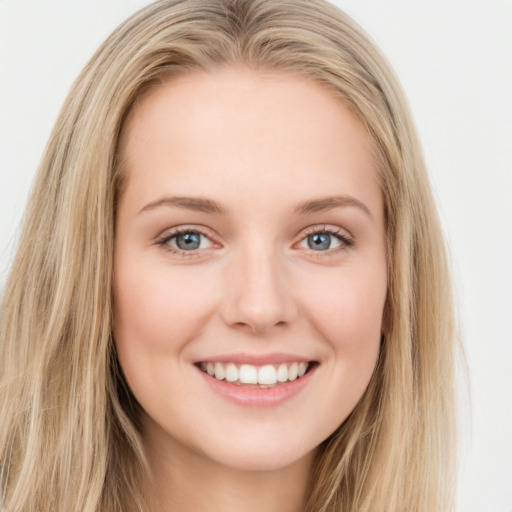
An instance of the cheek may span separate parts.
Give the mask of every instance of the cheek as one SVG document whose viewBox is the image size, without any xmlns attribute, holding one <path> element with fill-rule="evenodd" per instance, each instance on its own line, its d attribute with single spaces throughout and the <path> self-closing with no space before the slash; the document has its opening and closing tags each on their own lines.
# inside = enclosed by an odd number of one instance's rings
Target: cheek
<svg viewBox="0 0 512 512">
<path fill-rule="evenodd" d="M 132 388 L 137 388 L 143 385 L 148 375 L 154 376 L 161 371 L 160 365 L 163 360 L 168 361 L 168 367 L 177 360 L 189 341 L 200 333 L 215 307 L 215 298 L 211 286 L 205 286 L 200 272 L 192 273 L 182 269 L 172 271 L 167 265 L 157 265 L 138 264 L 126 260 L 117 261 L 114 294 L 114 338 L 120 362 L 126 377 Z"/>
<path fill-rule="evenodd" d="M 114 339 L 120 363 L 127 382 L 136 398 L 151 415 L 157 417 L 159 412 L 168 406 L 168 397 L 165 391 L 171 385 L 177 391 L 180 386 L 180 378 L 172 377 L 172 385 L 169 376 L 180 376 L 183 354 L 188 342 L 200 333 L 214 308 L 215 298 L 210 287 L 204 285 L 204 279 L 199 275 L 194 276 L 181 269 L 172 271 L 167 265 L 134 263 L 133 259 L 124 258 L 116 262 L 114 296 Z"/>
<path fill-rule="evenodd" d="M 331 290 L 323 302 L 318 304 L 314 317 L 327 342 L 332 355 L 332 364 L 328 365 L 326 378 L 332 384 L 330 402 L 326 402 L 326 415 L 332 419 L 332 423 L 338 426 L 348 417 L 362 397 L 369 383 L 378 360 L 382 328 L 382 319 L 387 287 L 384 279 L 374 278 L 366 278 L 355 274 L 352 279 L 344 279 L 344 285 Z"/>
<path fill-rule="evenodd" d="M 359 347 L 366 342 L 369 338 L 380 337 L 382 326 L 382 319 L 387 288 L 385 273 L 373 272 L 362 272 L 357 270 L 351 271 L 343 270 L 327 275 L 322 279 L 316 278 L 314 287 L 309 286 L 310 291 L 303 301 L 308 309 L 310 318 L 314 319 L 316 326 L 335 347 Z"/>
<path fill-rule="evenodd" d="M 338 404 L 340 399 L 347 405 L 346 414 L 354 407 L 366 388 L 373 372 L 378 358 L 382 329 L 382 319 L 387 288 L 385 272 L 368 272 L 355 269 L 338 269 L 330 275 L 318 280 L 318 275 L 313 289 L 303 301 L 307 310 L 307 314 L 317 332 L 321 334 L 331 356 L 328 371 L 330 381 L 338 383 L 333 388 L 334 399 Z"/>
</svg>

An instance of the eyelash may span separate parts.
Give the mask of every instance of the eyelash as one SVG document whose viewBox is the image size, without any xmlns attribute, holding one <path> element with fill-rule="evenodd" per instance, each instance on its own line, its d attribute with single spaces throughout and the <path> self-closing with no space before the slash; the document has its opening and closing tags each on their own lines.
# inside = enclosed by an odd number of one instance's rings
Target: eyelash
<svg viewBox="0 0 512 512">
<path fill-rule="evenodd" d="M 186 234 L 198 234 L 203 236 L 211 240 L 211 235 L 205 231 L 195 227 L 193 228 L 176 228 L 170 233 L 165 234 L 161 237 L 157 239 L 156 243 L 164 248 L 168 252 L 185 258 L 197 255 L 202 249 L 199 249 L 188 251 L 181 250 L 170 245 L 168 243 L 170 240 L 178 236 Z"/>
<path fill-rule="evenodd" d="M 347 249 L 353 246 L 354 242 L 354 238 L 344 230 L 340 228 L 337 229 L 329 228 L 325 225 L 321 228 L 317 226 L 306 231 L 300 241 L 304 240 L 308 237 L 317 234 L 328 234 L 338 239 L 341 243 L 340 247 L 333 249 L 329 249 L 325 251 L 315 251 L 311 249 L 310 252 L 313 257 L 324 258 L 334 256 Z"/>
<path fill-rule="evenodd" d="M 353 246 L 354 242 L 353 238 L 341 229 L 334 229 L 323 226 L 322 228 L 318 227 L 311 228 L 305 232 L 299 243 L 308 237 L 317 234 L 327 234 L 336 237 L 341 243 L 340 247 L 333 249 L 329 249 L 325 251 L 318 251 L 310 250 L 311 255 L 315 257 L 322 258 L 333 256 Z M 161 246 L 168 252 L 185 258 L 195 256 L 203 249 L 199 249 L 188 251 L 181 250 L 170 245 L 168 242 L 175 237 L 186 234 L 199 234 L 209 239 L 214 244 L 209 233 L 198 228 L 176 228 L 171 233 L 167 233 L 157 239 L 156 244 Z"/>
</svg>

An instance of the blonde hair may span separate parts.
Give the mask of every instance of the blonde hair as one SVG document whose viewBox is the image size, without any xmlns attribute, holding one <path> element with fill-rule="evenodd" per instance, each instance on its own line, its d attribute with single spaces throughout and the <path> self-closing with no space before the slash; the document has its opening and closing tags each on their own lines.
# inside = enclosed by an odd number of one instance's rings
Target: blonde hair
<svg viewBox="0 0 512 512">
<path fill-rule="evenodd" d="M 148 473 L 138 427 L 138 409 L 119 370 L 112 338 L 112 261 L 116 199 L 123 178 L 117 148 L 122 125 L 132 105 L 148 86 L 166 75 L 233 64 L 305 75 L 325 85 L 350 106 L 370 133 L 385 203 L 389 284 L 385 313 L 385 335 L 378 364 L 367 391 L 348 419 L 322 444 L 314 472 L 308 512 L 444 512 L 452 508 L 455 446 L 454 367 L 455 343 L 451 293 L 443 238 L 416 134 L 401 90 L 388 64 L 363 31 L 343 12 L 321 0 L 162 0 L 142 9 L 119 27 L 99 49 L 75 83 L 58 118 L 39 169 L 27 210 L 18 250 L 5 291 L 1 313 L 0 354 L 0 505 L 12 512 L 145 510 L 144 489 Z"/>
</svg>

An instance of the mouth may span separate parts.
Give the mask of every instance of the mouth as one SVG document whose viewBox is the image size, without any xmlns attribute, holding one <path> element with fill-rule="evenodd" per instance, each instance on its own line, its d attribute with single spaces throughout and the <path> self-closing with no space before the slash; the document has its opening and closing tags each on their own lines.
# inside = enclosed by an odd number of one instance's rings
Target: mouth
<svg viewBox="0 0 512 512">
<path fill-rule="evenodd" d="M 278 387 L 301 379 L 313 369 L 319 363 L 316 361 L 294 361 L 284 362 L 277 364 L 266 364 L 261 366 L 249 364 L 241 364 L 233 362 L 222 362 L 202 361 L 195 364 L 202 372 L 216 380 L 238 386 L 249 388 L 265 389 Z"/>
</svg>

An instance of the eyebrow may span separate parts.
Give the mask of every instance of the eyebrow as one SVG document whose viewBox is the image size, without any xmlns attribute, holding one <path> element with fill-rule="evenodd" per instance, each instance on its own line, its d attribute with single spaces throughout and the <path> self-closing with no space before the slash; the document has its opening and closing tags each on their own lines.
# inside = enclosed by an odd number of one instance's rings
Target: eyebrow
<svg viewBox="0 0 512 512">
<path fill-rule="evenodd" d="M 142 208 L 139 213 L 159 207 L 164 206 L 171 207 L 175 207 L 206 213 L 226 214 L 227 212 L 220 204 L 213 200 L 201 197 L 193 197 L 179 196 L 177 197 L 166 197 L 149 203 Z"/>
<path fill-rule="evenodd" d="M 311 200 L 305 201 L 298 204 L 293 212 L 300 214 L 306 214 L 322 212 L 339 207 L 354 207 L 359 208 L 371 218 L 373 217 L 368 207 L 363 203 L 357 199 L 351 196 L 341 195 L 333 195 Z"/>
<path fill-rule="evenodd" d="M 200 197 L 177 196 L 175 197 L 165 197 L 149 203 L 142 208 L 139 213 L 157 208 L 163 206 L 181 208 L 204 213 L 226 214 L 227 210 L 219 203 L 208 198 Z M 372 214 L 367 206 L 357 199 L 351 196 L 341 195 L 332 195 L 302 202 L 295 207 L 294 213 L 304 215 L 326 211 L 340 207 L 357 207 L 372 218 Z"/>
</svg>

